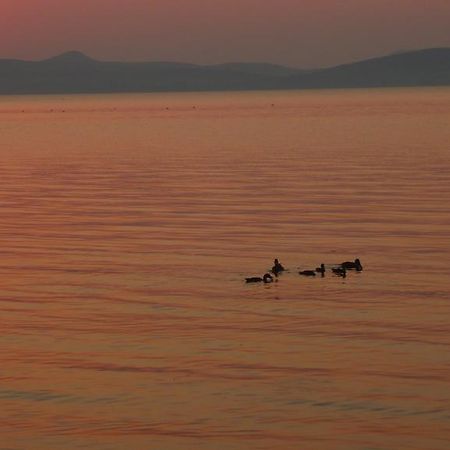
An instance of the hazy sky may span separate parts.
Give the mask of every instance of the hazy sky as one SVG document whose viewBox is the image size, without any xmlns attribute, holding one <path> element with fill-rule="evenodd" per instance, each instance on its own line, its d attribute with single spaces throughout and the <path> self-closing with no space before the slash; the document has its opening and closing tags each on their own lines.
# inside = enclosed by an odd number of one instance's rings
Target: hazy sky
<svg viewBox="0 0 450 450">
<path fill-rule="evenodd" d="M 302 67 L 326 66 L 404 50 L 440 46 L 450 46 L 450 0 L 0 0 L 0 58 L 41 59 L 69 50 L 80 50 L 98 59 L 115 60 L 171 60 L 200 63 L 215 63 L 231 61 L 266 61 Z"/>
</svg>

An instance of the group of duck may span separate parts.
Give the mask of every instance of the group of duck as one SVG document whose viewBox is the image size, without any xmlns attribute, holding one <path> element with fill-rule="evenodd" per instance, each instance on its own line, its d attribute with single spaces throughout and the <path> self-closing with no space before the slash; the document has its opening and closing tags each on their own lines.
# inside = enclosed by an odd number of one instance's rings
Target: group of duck
<svg viewBox="0 0 450 450">
<path fill-rule="evenodd" d="M 269 283 L 273 282 L 275 277 L 276 279 L 280 273 L 287 271 L 277 258 L 275 259 L 272 269 L 261 277 L 249 277 L 245 279 L 246 283 L 259 283 L 257 282 Z M 339 264 L 331 265 L 331 272 L 335 275 L 344 278 L 347 276 L 347 271 L 352 270 L 359 272 L 363 271 L 363 268 L 359 258 L 358 258 L 353 261 L 346 261 Z M 307 277 L 314 277 L 318 275 L 325 277 L 326 268 L 324 262 L 320 266 L 313 270 L 302 270 L 298 272 L 299 275 Z"/>
</svg>

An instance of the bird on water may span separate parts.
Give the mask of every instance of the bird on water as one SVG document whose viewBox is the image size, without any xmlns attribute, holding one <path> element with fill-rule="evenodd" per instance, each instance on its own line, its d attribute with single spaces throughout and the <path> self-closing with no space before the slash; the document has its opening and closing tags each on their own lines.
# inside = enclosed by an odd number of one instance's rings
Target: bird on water
<svg viewBox="0 0 450 450">
<path fill-rule="evenodd" d="M 341 263 L 341 267 L 345 268 L 347 270 L 351 270 L 362 271 L 363 269 L 363 268 L 359 259 L 358 258 L 353 261 L 348 261 Z"/>
<path fill-rule="evenodd" d="M 285 271 L 285 269 L 281 263 L 280 263 L 278 259 L 275 259 L 274 262 L 274 264 L 271 270 L 271 272 L 277 276 L 280 273 L 284 271 Z"/>
<path fill-rule="evenodd" d="M 332 268 L 332 271 L 335 275 L 340 276 L 344 278 L 346 277 L 346 268 L 344 267 L 338 267 L 336 268 Z"/>
<path fill-rule="evenodd" d="M 315 269 L 316 273 L 320 273 L 322 277 L 324 276 L 325 272 L 325 264 L 322 263 L 320 267 L 318 267 Z"/>
<path fill-rule="evenodd" d="M 314 277 L 316 276 L 316 272 L 313 270 L 302 270 L 304 271 L 299 271 L 299 275 L 305 276 L 309 276 L 309 277 L 313 276 Z"/>
<path fill-rule="evenodd" d="M 269 283 L 273 282 L 273 276 L 268 273 L 267 273 L 262 277 L 252 277 L 246 278 L 246 283 L 255 283 L 260 282 Z"/>
</svg>

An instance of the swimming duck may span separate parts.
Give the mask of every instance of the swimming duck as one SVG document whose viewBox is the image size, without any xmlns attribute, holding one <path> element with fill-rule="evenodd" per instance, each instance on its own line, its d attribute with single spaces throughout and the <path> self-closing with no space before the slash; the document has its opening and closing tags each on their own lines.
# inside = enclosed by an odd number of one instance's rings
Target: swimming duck
<svg viewBox="0 0 450 450">
<path fill-rule="evenodd" d="M 322 263 L 321 266 L 316 268 L 315 270 L 316 272 L 321 274 L 322 278 L 324 276 L 325 272 L 325 264 Z"/>
<path fill-rule="evenodd" d="M 299 272 L 299 275 L 308 276 L 314 276 L 314 277 L 316 276 L 316 272 L 312 270 L 304 270 Z"/>
<path fill-rule="evenodd" d="M 280 273 L 285 270 L 285 269 L 279 261 L 280 260 L 276 259 L 274 261 L 274 265 L 271 270 L 271 272 L 277 276 Z"/>
<path fill-rule="evenodd" d="M 253 283 L 260 282 L 269 283 L 273 282 L 273 276 L 268 273 L 267 273 L 262 277 L 252 277 L 246 278 L 246 283 Z"/>
<path fill-rule="evenodd" d="M 336 268 L 332 268 L 332 271 L 335 275 L 340 276 L 344 278 L 346 277 L 346 268 L 344 267 L 338 267 Z"/>
<path fill-rule="evenodd" d="M 354 262 L 348 261 L 341 263 L 341 266 L 346 269 L 349 270 L 353 270 L 362 271 L 363 269 L 363 268 L 359 259 L 357 257 Z"/>
</svg>

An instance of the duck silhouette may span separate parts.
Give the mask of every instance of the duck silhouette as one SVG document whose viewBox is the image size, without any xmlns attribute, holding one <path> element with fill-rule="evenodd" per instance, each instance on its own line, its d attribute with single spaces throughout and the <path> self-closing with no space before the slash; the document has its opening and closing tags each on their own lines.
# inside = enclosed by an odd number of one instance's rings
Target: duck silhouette
<svg viewBox="0 0 450 450">
<path fill-rule="evenodd" d="M 308 277 L 314 276 L 314 277 L 316 276 L 316 272 L 313 270 L 302 270 L 304 271 L 299 271 L 299 275 L 306 276 L 310 276 Z"/>
<path fill-rule="evenodd" d="M 245 279 L 246 281 L 246 283 L 256 283 L 260 282 L 269 283 L 273 282 L 273 276 L 268 273 L 267 273 L 262 277 L 250 277 Z"/>
<path fill-rule="evenodd" d="M 271 270 L 272 273 L 276 276 L 280 273 L 284 271 L 285 271 L 285 269 L 281 263 L 280 263 L 278 259 L 275 259 L 274 262 L 274 264 Z"/>
<path fill-rule="evenodd" d="M 345 268 L 347 270 L 353 270 L 362 271 L 363 269 L 363 268 L 359 259 L 358 258 L 353 261 L 355 262 L 349 261 L 348 261 L 341 263 L 341 267 Z"/>
<path fill-rule="evenodd" d="M 325 264 L 322 263 L 320 267 L 318 267 L 315 269 L 316 273 L 320 273 L 322 277 L 324 276 L 325 272 Z"/>
<path fill-rule="evenodd" d="M 332 268 L 332 272 L 336 275 L 345 278 L 346 276 L 346 268 L 344 267 L 338 267 L 336 268 Z"/>
</svg>

